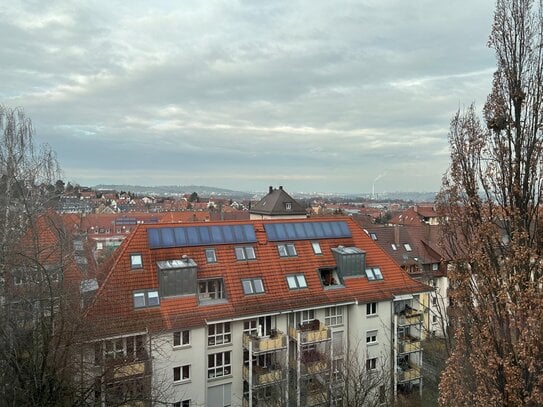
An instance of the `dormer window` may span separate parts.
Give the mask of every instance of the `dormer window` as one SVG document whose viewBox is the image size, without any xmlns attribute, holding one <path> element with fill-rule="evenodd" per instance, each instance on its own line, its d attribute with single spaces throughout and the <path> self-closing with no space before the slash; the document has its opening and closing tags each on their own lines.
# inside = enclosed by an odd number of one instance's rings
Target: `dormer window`
<svg viewBox="0 0 543 407">
<path fill-rule="evenodd" d="M 290 202 L 286 202 L 285 204 L 285 208 L 288 212 L 289 211 L 292 209 L 292 203 Z"/>
<path fill-rule="evenodd" d="M 139 269 L 143 268 L 142 259 L 142 255 L 140 254 L 131 254 L 130 257 L 130 261 L 131 269 Z"/>
</svg>

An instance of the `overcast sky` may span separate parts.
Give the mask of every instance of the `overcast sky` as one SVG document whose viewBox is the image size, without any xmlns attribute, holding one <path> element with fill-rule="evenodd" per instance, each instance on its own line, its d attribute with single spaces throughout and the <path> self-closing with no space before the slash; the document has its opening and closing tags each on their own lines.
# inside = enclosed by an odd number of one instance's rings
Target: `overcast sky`
<svg viewBox="0 0 543 407">
<path fill-rule="evenodd" d="M 248 1 L 32 1 L 4 1 L 0 6 L 0 104 L 22 107 L 35 124 L 37 140 L 48 143 L 56 151 L 67 180 L 89 186 L 99 183 L 127 183 L 143 185 L 206 185 L 241 190 L 266 190 L 268 185 L 283 185 L 287 191 L 357 192 L 386 191 L 437 191 L 448 164 L 447 132 L 454 111 L 473 102 L 483 107 L 495 65 L 493 52 L 486 47 L 494 5 L 494 0 L 470 0 Z"/>
</svg>

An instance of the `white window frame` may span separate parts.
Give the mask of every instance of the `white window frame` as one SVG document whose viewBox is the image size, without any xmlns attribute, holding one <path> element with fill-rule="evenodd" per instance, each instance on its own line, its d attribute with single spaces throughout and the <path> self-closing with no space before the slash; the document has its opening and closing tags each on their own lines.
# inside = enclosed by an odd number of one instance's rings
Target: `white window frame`
<svg viewBox="0 0 543 407">
<path fill-rule="evenodd" d="M 366 332 L 366 345 L 374 345 L 378 343 L 377 338 L 378 334 L 378 330 L 372 330 Z"/>
<path fill-rule="evenodd" d="M 323 254 L 322 249 L 319 242 L 314 242 L 316 241 L 312 242 L 311 241 L 312 248 L 315 255 L 321 255 Z"/>
<path fill-rule="evenodd" d="M 176 383 L 185 383 L 190 381 L 191 379 L 191 366 L 192 365 L 188 364 L 187 365 L 177 366 L 173 368 L 173 382 Z M 178 375 L 178 379 L 176 379 L 176 371 Z"/>
<path fill-rule="evenodd" d="M 226 352 L 221 352 L 210 354 L 208 356 L 207 375 L 208 379 L 213 379 L 228 376 L 232 374 L 231 351 L 224 351 Z"/>
<path fill-rule="evenodd" d="M 190 407 L 191 405 L 191 399 L 188 399 L 173 403 L 173 407 Z"/>
<path fill-rule="evenodd" d="M 235 255 L 237 260 L 239 261 L 243 261 L 256 260 L 256 253 L 253 247 L 254 246 L 239 246 L 235 247 Z"/>
<path fill-rule="evenodd" d="M 265 290 L 262 278 L 258 277 L 260 278 L 244 279 L 241 280 L 244 293 L 246 295 L 262 294 L 265 293 Z"/>
<path fill-rule="evenodd" d="M 181 331 L 177 331 L 173 332 L 173 346 L 174 348 L 178 348 L 190 346 L 191 343 L 190 338 L 191 340 L 190 330 L 179 330 Z"/>
<path fill-rule="evenodd" d="M 307 282 L 304 274 L 292 274 L 286 276 L 288 288 L 292 290 L 307 288 Z"/>
<path fill-rule="evenodd" d="M 315 320 L 315 310 L 311 309 L 309 310 L 305 310 L 300 312 L 300 324 L 302 325 L 305 323 L 311 322 L 311 321 Z"/>
<path fill-rule="evenodd" d="M 343 325 L 343 307 L 341 306 L 332 306 L 334 307 L 329 307 L 325 309 L 325 325 L 328 326 L 334 326 Z"/>
<path fill-rule="evenodd" d="M 232 344 L 232 337 L 231 326 L 230 322 L 211 324 L 208 327 L 208 346 L 215 346 L 228 344 Z"/>
<path fill-rule="evenodd" d="M 370 358 L 366 359 L 366 371 L 371 372 L 373 372 L 377 370 L 377 360 L 378 358 L 374 357 L 376 358 Z"/>
<path fill-rule="evenodd" d="M 376 302 L 366 303 L 366 316 L 373 316 L 377 315 L 378 305 L 377 305 L 378 303 Z"/>
</svg>

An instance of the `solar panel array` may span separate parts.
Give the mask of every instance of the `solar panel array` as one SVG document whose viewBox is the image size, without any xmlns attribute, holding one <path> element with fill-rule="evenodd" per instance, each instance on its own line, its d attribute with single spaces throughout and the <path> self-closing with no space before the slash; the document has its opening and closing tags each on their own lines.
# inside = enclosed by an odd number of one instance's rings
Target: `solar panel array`
<svg viewBox="0 0 543 407">
<path fill-rule="evenodd" d="M 345 221 L 332 221 L 330 222 L 299 222 L 277 223 L 270 223 L 264 225 L 269 241 L 303 240 L 310 239 L 316 239 L 339 238 L 352 237 L 351 231 Z"/>
<path fill-rule="evenodd" d="M 225 225 L 203 226 L 185 226 L 158 228 L 151 228 L 147 229 L 149 247 L 153 249 L 158 248 L 184 247 L 193 246 L 223 244 L 230 244 L 253 243 L 257 241 L 255 231 L 253 225 L 247 224 L 239 225 Z"/>
</svg>

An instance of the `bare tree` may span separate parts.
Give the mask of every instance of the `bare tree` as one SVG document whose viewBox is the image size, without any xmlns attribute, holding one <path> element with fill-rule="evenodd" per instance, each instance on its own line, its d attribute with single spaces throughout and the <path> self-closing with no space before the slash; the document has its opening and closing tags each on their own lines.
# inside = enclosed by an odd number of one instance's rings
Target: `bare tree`
<svg viewBox="0 0 543 407">
<path fill-rule="evenodd" d="M 451 151 L 451 166 L 445 177 L 439 201 L 447 221 L 445 227 L 454 267 L 450 272 L 451 323 L 454 330 L 454 346 L 440 385 L 440 405 L 502 406 L 540 405 L 543 395 L 543 272 L 540 206 L 542 202 L 543 82 L 543 5 L 541 0 L 498 0 L 489 44 L 496 52 L 497 66 L 492 89 L 484 109 L 486 128 L 482 126 L 473 106 L 456 114 L 451 123 L 449 139 Z"/>
</svg>

